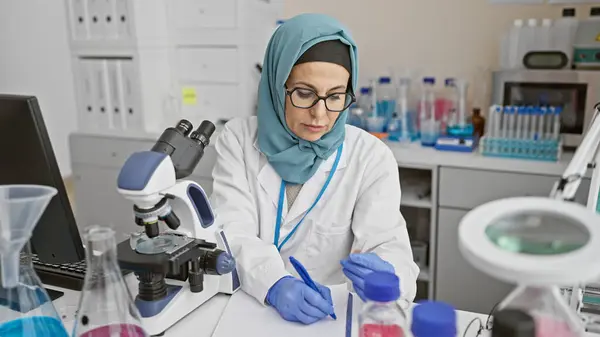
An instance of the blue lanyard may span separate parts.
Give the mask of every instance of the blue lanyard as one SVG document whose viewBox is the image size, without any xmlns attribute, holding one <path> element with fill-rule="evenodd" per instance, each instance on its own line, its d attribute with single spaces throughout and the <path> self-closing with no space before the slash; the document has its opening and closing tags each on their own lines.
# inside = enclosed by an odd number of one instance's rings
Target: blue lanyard
<svg viewBox="0 0 600 337">
<path fill-rule="evenodd" d="M 287 242 L 294 234 L 303 222 L 305 218 L 316 205 L 324 193 L 328 186 L 336 170 L 340 160 L 343 147 L 343 143 L 338 149 L 334 163 L 327 179 L 325 183 L 311 207 L 307 211 L 298 223 L 293 229 L 285 238 L 279 245 L 280 232 L 282 221 L 282 213 L 284 200 L 285 190 L 286 185 L 284 180 L 282 180 L 280 191 L 278 207 L 277 212 L 277 216 L 275 228 L 274 240 L 274 244 L 280 252 L 282 248 Z"/>
</svg>

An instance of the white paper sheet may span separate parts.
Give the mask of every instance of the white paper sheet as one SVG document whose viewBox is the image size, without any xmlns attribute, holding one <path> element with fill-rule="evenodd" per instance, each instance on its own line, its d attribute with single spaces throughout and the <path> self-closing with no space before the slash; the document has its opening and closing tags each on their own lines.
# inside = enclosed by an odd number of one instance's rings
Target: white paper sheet
<svg viewBox="0 0 600 337">
<path fill-rule="evenodd" d="M 254 299 L 242 291 L 236 292 L 231 298 L 212 337 L 250 336 L 277 337 L 333 336 L 346 336 L 346 326 L 348 295 L 349 293 L 345 285 L 331 287 L 332 296 L 337 320 L 328 317 L 314 324 L 306 326 L 302 324 L 285 321 L 273 308 L 263 306 Z M 352 313 L 352 337 L 358 337 L 358 324 L 357 320 L 361 305 L 360 299 L 354 295 Z"/>
</svg>

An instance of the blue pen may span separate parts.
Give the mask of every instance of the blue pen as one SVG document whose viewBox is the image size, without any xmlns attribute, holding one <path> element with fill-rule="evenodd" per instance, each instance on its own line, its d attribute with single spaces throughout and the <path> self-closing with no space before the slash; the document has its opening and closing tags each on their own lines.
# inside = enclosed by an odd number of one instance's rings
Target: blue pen
<svg viewBox="0 0 600 337">
<path fill-rule="evenodd" d="M 302 279 L 304 283 L 308 285 L 311 289 L 315 290 L 316 292 L 320 294 L 319 288 L 317 286 L 314 281 L 313 281 L 304 267 L 299 261 L 292 256 L 289 257 L 290 262 L 299 275 Z M 334 319 L 336 320 L 337 318 L 334 312 L 330 316 Z"/>
</svg>

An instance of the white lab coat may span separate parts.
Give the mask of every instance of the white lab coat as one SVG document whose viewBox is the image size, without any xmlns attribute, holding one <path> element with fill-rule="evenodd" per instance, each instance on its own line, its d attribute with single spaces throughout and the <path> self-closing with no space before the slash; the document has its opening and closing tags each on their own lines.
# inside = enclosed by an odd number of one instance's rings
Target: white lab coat
<svg viewBox="0 0 600 337">
<path fill-rule="evenodd" d="M 243 290 L 263 303 L 270 287 L 283 276 L 290 275 L 297 276 L 288 259 L 291 255 L 301 261 L 315 281 L 325 285 L 341 284 L 347 281 L 342 272 L 340 262 L 352 252 L 373 252 L 393 265 L 401 281 L 401 297 L 412 302 L 416 293 L 416 280 L 420 269 L 414 263 L 405 221 L 400 212 L 401 195 L 397 163 L 390 149 L 375 137 L 355 127 L 347 126 L 343 150 L 337 170 L 321 199 L 279 253 L 273 242 L 281 179 L 259 149 L 257 139 L 257 117 L 244 119 L 234 119 L 226 124 L 216 143 L 217 160 L 213 173 L 214 180 L 212 202 L 216 216 L 216 224 L 223 227 L 236 262 Z M 284 203 L 280 240 L 284 239 L 313 203 L 325 182 L 336 158 L 334 153 L 303 186 L 293 205 L 288 209 L 286 199 Z"/>
</svg>

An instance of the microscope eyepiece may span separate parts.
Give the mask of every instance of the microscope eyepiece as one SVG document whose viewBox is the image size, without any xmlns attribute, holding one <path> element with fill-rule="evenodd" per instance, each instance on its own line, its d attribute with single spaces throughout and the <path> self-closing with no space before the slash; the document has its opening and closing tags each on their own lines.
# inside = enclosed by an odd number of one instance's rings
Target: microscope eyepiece
<svg viewBox="0 0 600 337">
<path fill-rule="evenodd" d="M 194 140 L 199 143 L 201 143 L 204 147 L 209 146 L 210 138 L 216 129 L 215 125 L 211 121 L 206 120 L 201 123 L 201 125 L 189 136 Z"/>
<path fill-rule="evenodd" d="M 185 119 L 181 119 L 183 120 L 180 120 L 175 128 L 177 130 L 183 133 L 183 135 L 187 137 L 192 131 L 193 130 L 193 126 L 192 123 Z"/>
</svg>

